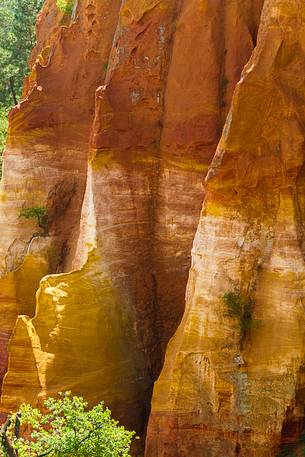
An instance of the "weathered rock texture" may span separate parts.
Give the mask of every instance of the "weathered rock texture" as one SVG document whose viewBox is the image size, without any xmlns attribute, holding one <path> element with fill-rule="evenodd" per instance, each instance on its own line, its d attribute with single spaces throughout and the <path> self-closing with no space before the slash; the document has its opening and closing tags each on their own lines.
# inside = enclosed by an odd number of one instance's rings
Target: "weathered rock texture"
<svg viewBox="0 0 305 457">
<path fill-rule="evenodd" d="M 38 405 L 44 397 L 68 389 L 85 396 L 91 403 L 103 399 L 123 423 L 144 436 L 154 381 L 161 375 L 155 386 L 145 454 L 149 457 L 246 456 L 275 456 L 281 440 L 296 442 L 303 422 L 303 284 L 305 280 L 303 261 L 304 178 L 303 151 L 305 36 L 303 32 L 305 5 L 296 0 L 75 0 L 72 16 L 59 12 L 55 0 L 47 0 L 38 20 L 38 43 L 31 59 L 32 72 L 25 82 L 23 101 L 12 110 L 0 202 L 0 300 L 3 310 L 0 316 L 0 377 L 2 381 L 1 412 L 13 410 L 24 400 Z M 236 319 L 229 318 L 221 296 L 234 287 L 255 300 L 255 319 L 261 321 L 241 345 Z M 47 208 L 48 226 L 40 229 L 36 221 L 20 217 L 21 210 L 38 206 Z M 185 291 L 191 260 L 191 249 L 198 222 L 185 310 Z M 143 455 L 143 440 L 133 452 Z M 260 22 L 259 44 L 253 53 Z M 209 167 L 205 197 L 203 182 Z M 224 122 L 225 130 L 217 150 Z"/>
<path fill-rule="evenodd" d="M 297 0 L 265 0 L 257 46 L 237 86 L 221 140 L 206 179 L 206 195 L 193 248 L 193 258 L 187 290 L 186 309 L 181 323 L 167 350 L 165 363 L 160 377 L 155 386 L 148 434 L 146 455 L 150 457 L 203 456 L 276 456 L 280 443 L 296 440 L 298 432 L 302 432 L 304 417 L 304 328 L 305 321 L 304 204 L 304 200 L 305 42 L 304 27 L 305 3 Z M 228 291 L 235 291 L 254 300 L 254 325 L 242 345 L 240 330 L 237 319 L 230 317 L 222 296 Z"/>
</svg>

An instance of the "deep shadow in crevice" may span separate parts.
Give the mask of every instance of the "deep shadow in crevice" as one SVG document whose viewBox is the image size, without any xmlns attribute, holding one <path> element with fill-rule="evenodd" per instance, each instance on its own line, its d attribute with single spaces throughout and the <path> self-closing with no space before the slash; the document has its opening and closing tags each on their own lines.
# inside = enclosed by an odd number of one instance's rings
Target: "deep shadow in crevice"
<svg viewBox="0 0 305 457">
<path fill-rule="evenodd" d="M 300 455 L 304 455 L 305 445 L 305 365 L 303 365 L 299 371 L 298 383 L 295 398 L 293 402 L 287 410 L 285 419 L 283 423 L 281 435 L 281 441 L 278 454 L 278 457 L 291 457 Z M 303 454 L 299 453 L 303 451 Z"/>
</svg>

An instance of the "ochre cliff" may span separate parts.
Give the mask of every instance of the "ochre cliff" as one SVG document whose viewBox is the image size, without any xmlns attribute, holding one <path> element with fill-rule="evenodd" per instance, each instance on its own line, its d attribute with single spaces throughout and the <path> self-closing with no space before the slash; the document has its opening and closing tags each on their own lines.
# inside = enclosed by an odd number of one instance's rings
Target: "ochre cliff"
<svg viewBox="0 0 305 457">
<path fill-rule="evenodd" d="M 303 428 L 304 350 L 304 283 L 305 177 L 304 173 L 305 69 L 305 6 L 301 0 L 75 0 L 72 13 L 61 13 L 54 0 L 47 0 L 37 21 L 37 45 L 30 59 L 31 73 L 25 82 L 23 100 L 10 112 L 10 126 L 0 198 L 0 275 L 1 414 L 16 409 L 24 400 L 38 405 L 45 397 L 67 389 L 84 396 L 92 403 L 103 399 L 118 419 L 142 436 L 133 454 L 143 455 L 147 422 L 146 457 L 246 456 L 276 456 L 281 445 L 297 443 Z M 243 340 L 236 319 L 229 316 L 223 296 L 232 290 L 253 301 L 253 327 Z M 41 229 L 36 220 L 20 217 L 23 210 L 37 207 L 46 207 L 48 223 Z"/>
<path fill-rule="evenodd" d="M 304 32 L 305 4 L 296 0 L 265 0 L 257 46 L 238 83 L 220 142 L 206 178 L 206 195 L 193 247 L 192 265 L 187 288 L 185 313 L 177 332 L 169 344 L 163 369 L 154 391 L 148 434 L 146 455 L 150 457 L 203 456 L 276 456 L 281 442 L 286 445 L 295 440 L 304 427 L 304 343 L 305 305 L 304 220 L 304 176 L 305 37 Z M 236 320 L 228 315 L 223 296 L 233 289 L 254 301 L 253 314 L 257 324 L 251 330 L 242 345 L 240 330 Z"/>
</svg>

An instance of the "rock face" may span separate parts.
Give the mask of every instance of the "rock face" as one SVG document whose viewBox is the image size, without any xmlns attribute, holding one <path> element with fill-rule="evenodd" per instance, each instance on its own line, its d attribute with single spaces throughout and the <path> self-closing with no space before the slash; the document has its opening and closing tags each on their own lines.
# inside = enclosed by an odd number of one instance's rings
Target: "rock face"
<svg viewBox="0 0 305 457">
<path fill-rule="evenodd" d="M 305 6 L 298 0 L 76 0 L 71 14 L 61 13 L 54 0 L 47 0 L 38 19 L 37 45 L 32 54 L 30 75 L 25 82 L 23 102 L 12 109 L 0 201 L 0 305 L 0 343 L 1 413 L 15 409 L 24 401 L 39 404 L 45 397 L 67 389 L 84 396 L 92 403 L 103 399 L 118 419 L 144 437 L 148 418 L 153 385 L 156 380 L 146 442 L 146 457 L 253 456 L 275 456 L 281 443 L 296 443 L 303 426 L 304 287 L 305 273 L 303 262 L 304 188 L 304 100 Z M 229 314 L 223 295 L 229 292 L 251 305 L 252 325 Z M 23 210 L 43 207 L 48 216 L 44 224 L 20 216 Z M 134 450 L 134 455 L 143 455 L 143 439 Z M 186 305 L 185 292 L 190 267 Z"/>
<path fill-rule="evenodd" d="M 148 432 L 146 455 L 150 457 L 203 456 L 276 456 L 280 443 L 291 443 L 303 429 L 304 415 L 304 283 L 305 275 L 304 252 L 304 69 L 305 38 L 304 34 L 305 4 L 296 0 L 265 0 L 257 46 L 238 83 L 223 133 L 206 179 L 206 195 L 193 248 L 193 257 L 187 289 L 186 308 L 182 321 L 168 348 L 162 373 L 155 386 Z M 229 291 L 252 302 L 253 323 L 241 342 L 242 320 L 230 316 L 224 295 Z"/>
</svg>

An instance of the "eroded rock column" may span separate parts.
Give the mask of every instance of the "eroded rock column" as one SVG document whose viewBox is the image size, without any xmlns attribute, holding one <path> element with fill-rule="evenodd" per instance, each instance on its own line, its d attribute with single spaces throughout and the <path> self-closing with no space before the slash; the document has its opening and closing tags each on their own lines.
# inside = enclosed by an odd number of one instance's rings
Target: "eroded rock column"
<svg viewBox="0 0 305 457">
<path fill-rule="evenodd" d="M 281 441 L 282 428 L 287 412 L 295 409 L 295 415 L 300 415 L 305 403 L 299 388 L 299 372 L 304 362 L 304 284 L 305 272 L 303 242 L 304 219 L 303 215 L 304 121 L 304 51 L 305 45 L 303 29 L 305 10 L 303 3 L 296 0 L 270 0 L 265 2 L 257 48 L 245 69 L 236 90 L 221 141 L 208 173 L 206 196 L 192 252 L 192 264 L 187 291 L 186 310 L 181 323 L 167 350 L 165 363 L 160 377 L 155 385 L 148 433 L 146 455 L 156 457 L 241 455 L 246 456 L 275 456 Z M 236 318 L 230 317 L 223 296 L 231 290 L 253 299 L 253 325 L 241 345 L 241 327 Z"/>
</svg>

